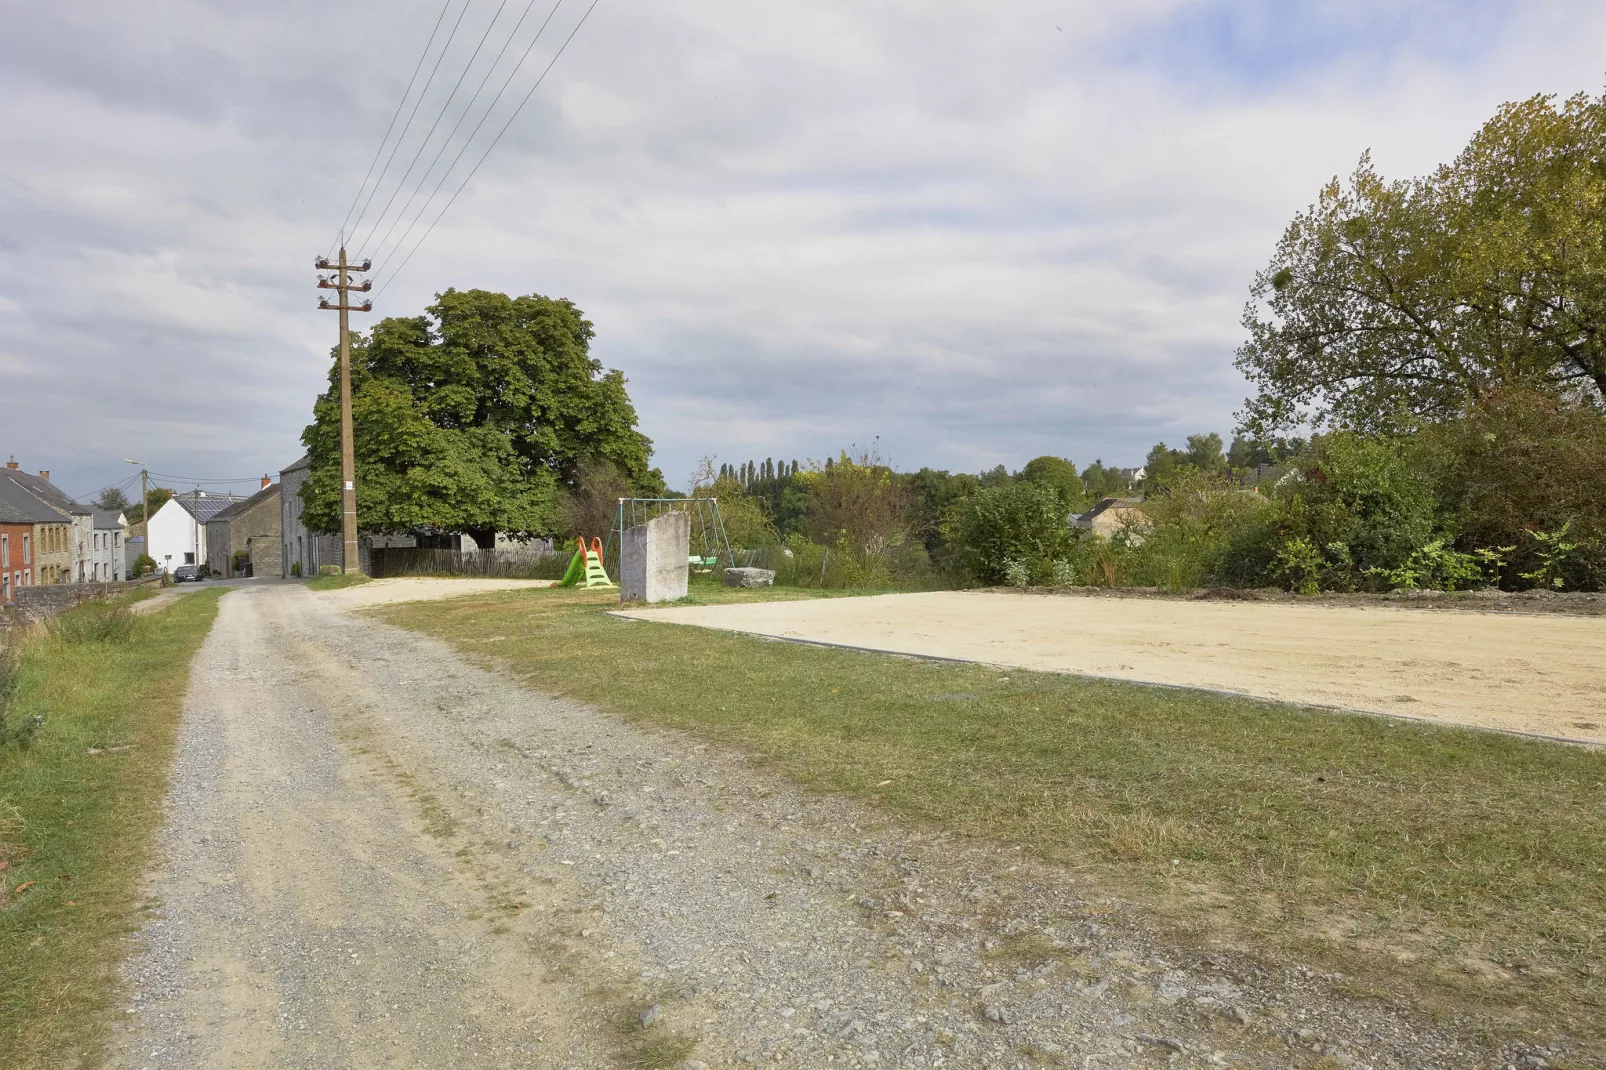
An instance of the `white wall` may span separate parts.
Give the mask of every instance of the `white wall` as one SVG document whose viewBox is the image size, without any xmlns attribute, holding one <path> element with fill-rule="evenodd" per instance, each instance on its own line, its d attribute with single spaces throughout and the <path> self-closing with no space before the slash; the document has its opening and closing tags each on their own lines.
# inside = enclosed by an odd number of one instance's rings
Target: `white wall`
<svg viewBox="0 0 1606 1070">
<path fill-rule="evenodd" d="M 124 529 L 96 528 L 92 535 L 90 563 L 87 578 L 88 582 L 105 582 L 124 579 Z"/>
<path fill-rule="evenodd" d="M 150 519 L 147 529 L 147 546 L 145 552 L 154 559 L 158 568 L 169 572 L 186 562 L 185 553 L 197 554 L 193 561 L 196 565 L 205 563 L 204 532 L 201 546 L 197 550 L 196 539 L 196 524 L 190 513 L 174 499 L 169 499 Z"/>
</svg>

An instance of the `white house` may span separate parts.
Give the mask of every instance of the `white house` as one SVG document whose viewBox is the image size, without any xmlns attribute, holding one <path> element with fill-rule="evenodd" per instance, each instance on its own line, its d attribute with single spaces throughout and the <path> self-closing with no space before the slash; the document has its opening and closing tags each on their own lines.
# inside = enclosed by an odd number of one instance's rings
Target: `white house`
<svg viewBox="0 0 1606 1070">
<path fill-rule="evenodd" d="M 92 582 L 118 581 L 125 578 L 124 543 L 127 524 L 124 515 L 117 512 L 96 509 L 94 513 L 94 524 L 90 554 L 88 580 Z"/>
<path fill-rule="evenodd" d="M 169 572 L 183 564 L 207 565 L 204 526 L 208 520 L 240 499 L 230 496 L 209 496 L 204 493 L 175 495 L 152 515 L 147 525 L 146 547 L 144 552 L 152 557 L 158 569 Z"/>
</svg>

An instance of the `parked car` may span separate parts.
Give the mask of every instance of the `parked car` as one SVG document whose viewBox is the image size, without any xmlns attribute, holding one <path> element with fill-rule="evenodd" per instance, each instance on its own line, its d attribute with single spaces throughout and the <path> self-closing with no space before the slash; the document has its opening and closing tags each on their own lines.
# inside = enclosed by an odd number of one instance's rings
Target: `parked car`
<svg viewBox="0 0 1606 1070">
<path fill-rule="evenodd" d="M 175 567 L 173 574 L 173 580 L 175 584 L 192 581 L 197 582 L 203 582 L 205 577 L 201 567 L 190 564 Z"/>
</svg>

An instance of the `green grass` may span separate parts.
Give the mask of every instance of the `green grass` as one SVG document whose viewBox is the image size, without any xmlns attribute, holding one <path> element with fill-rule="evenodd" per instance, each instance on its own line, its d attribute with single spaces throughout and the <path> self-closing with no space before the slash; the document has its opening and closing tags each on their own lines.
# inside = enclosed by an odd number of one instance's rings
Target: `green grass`
<svg viewBox="0 0 1606 1070">
<path fill-rule="evenodd" d="M 157 827 L 186 684 L 187 664 L 212 625 L 221 588 L 186 595 L 160 613 L 108 625 L 116 610 L 90 604 L 63 615 L 51 629 L 24 641 L 9 720 L 14 726 L 41 715 L 45 722 L 26 746 L 0 749 L 0 932 L 0 1063 L 15 1068 L 97 1065 L 110 1011 L 121 988 L 116 966 L 127 949 L 126 935 L 142 921 L 137 889 Z"/>
<path fill-rule="evenodd" d="M 307 589 L 317 591 L 337 590 L 369 582 L 372 577 L 359 573 L 340 573 L 336 574 L 321 575 L 306 582 Z"/>
<path fill-rule="evenodd" d="M 608 617 L 610 592 L 534 591 L 390 606 L 373 611 L 387 620 L 438 635 L 544 691 L 574 696 L 635 720 L 680 729 L 755 756 L 810 788 L 862 798 L 906 821 L 1029 848 L 1145 905 L 1183 941 L 1223 942 L 1344 971 L 1355 989 L 1479 1013 L 1496 1026 L 1560 1030 L 1598 1039 L 1606 999 L 1606 753 L 1490 733 L 1315 711 L 1204 692 L 865 654 Z M 777 595 L 697 590 L 700 600 L 736 601 Z"/>
</svg>

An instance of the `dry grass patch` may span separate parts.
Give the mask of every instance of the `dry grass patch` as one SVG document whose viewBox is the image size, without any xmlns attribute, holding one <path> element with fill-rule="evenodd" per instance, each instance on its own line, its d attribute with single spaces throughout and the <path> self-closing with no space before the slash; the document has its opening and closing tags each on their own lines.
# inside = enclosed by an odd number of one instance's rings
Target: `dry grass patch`
<svg viewBox="0 0 1606 1070">
<path fill-rule="evenodd" d="M 1606 753 L 1464 729 L 1327 713 L 1203 692 L 858 653 L 608 617 L 609 594 L 543 590 L 376 609 L 386 620 L 441 636 L 548 693 L 566 694 L 636 720 L 683 730 L 754 755 L 811 788 L 858 796 L 907 820 L 1028 847 L 1043 857 L 1077 865 L 1187 930 L 1342 969 L 1365 989 L 1486 1015 L 1490 1022 L 1594 1038 L 1606 1009 Z M 767 596 L 720 592 L 711 601 Z"/>
</svg>

